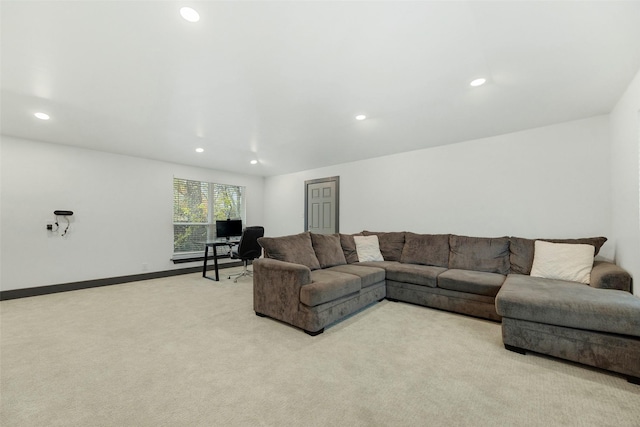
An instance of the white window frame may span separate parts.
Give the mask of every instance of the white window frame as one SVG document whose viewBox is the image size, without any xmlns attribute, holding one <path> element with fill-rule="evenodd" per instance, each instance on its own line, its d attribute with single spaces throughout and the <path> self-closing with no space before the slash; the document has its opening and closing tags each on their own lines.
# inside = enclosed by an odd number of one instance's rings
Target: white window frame
<svg viewBox="0 0 640 427">
<path fill-rule="evenodd" d="M 176 230 L 176 225 L 199 225 L 207 227 L 207 235 L 206 240 L 212 240 L 216 238 L 215 231 L 215 223 L 217 219 L 215 215 L 215 205 L 217 193 L 216 186 L 222 186 L 237 187 L 240 189 L 239 216 L 232 216 L 231 219 L 241 219 L 244 225 L 246 221 L 246 187 L 234 184 L 224 184 L 176 177 L 174 176 L 172 183 L 173 202 L 175 210 L 175 180 L 198 182 L 201 185 L 208 184 L 207 211 L 207 222 L 185 222 L 175 221 L 175 217 L 172 218 L 172 224 L 174 236 L 173 251 L 173 260 L 193 258 L 202 258 L 204 255 L 204 244 L 201 250 L 191 251 L 186 251 L 176 252 L 175 242 Z"/>
</svg>

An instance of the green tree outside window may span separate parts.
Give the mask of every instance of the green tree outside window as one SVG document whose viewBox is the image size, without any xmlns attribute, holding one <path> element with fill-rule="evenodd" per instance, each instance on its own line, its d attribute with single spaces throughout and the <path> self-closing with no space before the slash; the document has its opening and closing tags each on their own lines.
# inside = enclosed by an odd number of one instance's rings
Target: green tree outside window
<svg viewBox="0 0 640 427">
<path fill-rule="evenodd" d="M 173 189 L 174 196 L 173 211 L 174 241 L 174 253 L 197 252 L 204 250 L 201 242 L 215 238 L 215 221 L 227 219 L 244 219 L 245 214 L 244 203 L 245 187 L 240 186 L 212 183 L 174 178 Z"/>
</svg>

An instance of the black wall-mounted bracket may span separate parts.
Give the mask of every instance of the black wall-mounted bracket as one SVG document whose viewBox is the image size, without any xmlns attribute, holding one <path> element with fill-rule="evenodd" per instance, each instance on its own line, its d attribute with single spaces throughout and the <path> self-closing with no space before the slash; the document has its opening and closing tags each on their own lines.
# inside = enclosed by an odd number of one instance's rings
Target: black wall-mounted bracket
<svg viewBox="0 0 640 427">
<path fill-rule="evenodd" d="M 55 232 L 59 230 L 58 216 L 62 216 L 66 218 L 67 225 L 62 235 L 63 236 L 65 236 L 70 226 L 70 222 L 68 217 L 73 215 L 73 211 L 67 210 L 55 210 L 53 214 L 57 217 L 54 224 L 47 224 L 46 228 L 49 231 Z M 54 226 L 55 224 L 55 228 L 54 230 Z"/>
</svg>

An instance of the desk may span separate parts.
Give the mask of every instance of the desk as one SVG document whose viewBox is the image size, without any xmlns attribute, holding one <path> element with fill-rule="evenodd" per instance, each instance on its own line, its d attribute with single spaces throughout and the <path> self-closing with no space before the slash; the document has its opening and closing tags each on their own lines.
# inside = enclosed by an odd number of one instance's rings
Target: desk
<svg viewBox="0 0 640 427">
<path fill-rule="evenodd" d="M 228 246 L 231 248 L 235 245 L 239 243 L 239 241 L 231 241 L 216 240 L 212 241 L 201 242 L 205 245 L 204 261 L 203 270 L 203 277 L 212 280 L 219 281 L 218 263 L 217 256 L 217 247 Z M 207 268 L 207 263 L 209 247 L 213 247 L 213 254 L 215 274 L 215 279 L 210 278 L 206 276 Z"/>
</svg>

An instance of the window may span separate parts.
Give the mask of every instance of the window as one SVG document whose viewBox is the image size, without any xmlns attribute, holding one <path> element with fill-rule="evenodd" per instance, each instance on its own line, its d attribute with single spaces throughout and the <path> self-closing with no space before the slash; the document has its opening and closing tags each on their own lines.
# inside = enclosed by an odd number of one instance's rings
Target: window
<svg viewBox="0 0 640 427">
<path fill-rule="evenodd" d="M 215 239 L 215 221 L 227 219 L 241 219 L 245 222 L 245 203 L 244 199 L 245 187 L 233 185 L 229 185 L 174 178 L 173 183 L 173 209 L 174 245 L 174 254 L 184 254 L 204 251 L 202 241 Z"/>
</svg>

